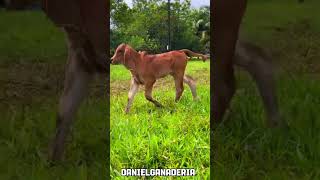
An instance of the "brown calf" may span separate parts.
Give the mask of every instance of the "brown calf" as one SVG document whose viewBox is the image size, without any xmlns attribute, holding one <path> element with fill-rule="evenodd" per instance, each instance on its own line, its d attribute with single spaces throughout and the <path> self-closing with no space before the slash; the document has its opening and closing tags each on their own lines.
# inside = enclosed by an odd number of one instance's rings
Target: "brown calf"
<svg viewBox="0 0 320 180">
<path fill-rule="evenodd" d="M 184 81 L 190 88 L 194 99 L 197 99 L 196 89 L 195 82 L 190 76 L 185 75 L 185 71 L 188 59 L 187 57 L 193 56 L 200 57 L 204 60 L 208 59 L 205 55 L 199 54 L 186 49 L 167 52 L 161 54 L 149 55 L 144 51 L 139 53 L 127 44 L 122 44 L 118 46 L 114 55 L 111 59 L 113 64 L 122 64 L 131 72 L 132 76 L 131 85 L 130 90 L 128 96 L 128 102 L 125 111 L 127 114 L 129 111 L 135 95 L 138 91 L 139 85 L 145 85 L 145 95 L 146 99 L 154 104 L 158 107 L 161 107 L 162 105 L 152 97 L 152 90 L 153 86 L 157 79 L 164 77 L 168 75 L 172 75 L 174 79 L 175 83 L 176 91 L 176 96 L 175 101 L 177 102 L 180 98 L 184 90 L 183 83 Z"/>
</svg>

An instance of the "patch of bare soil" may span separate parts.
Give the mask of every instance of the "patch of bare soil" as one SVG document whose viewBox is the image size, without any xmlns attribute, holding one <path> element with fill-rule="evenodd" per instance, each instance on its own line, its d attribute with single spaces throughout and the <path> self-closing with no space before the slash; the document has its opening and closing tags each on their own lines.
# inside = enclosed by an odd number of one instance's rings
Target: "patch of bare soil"
<svg viewBox="0 0 320 180">
<path fill-rule="evenodd" d="M 288 26 L 279 28 L 275 28 L 272 38 L 276 40 L 270 41 L 271 43 L 269 45 L 276 63 L 281 67 L 279 68 L 294 73 L 304 73 L 311 74 L 313 73 L 318 74 L 320 71 L 320 33 L 314 31 L 310 24 L 310 19 L 305 19 L 300 21 L 288 24 Z"/>
<path fill-rule="evenodd" d="M 40 101 L 44 99 L 51 98 L 57 98 L 61 93 L 63 89 L 64 76 L 64 72 L 65 64 L 57 63 L 12 63 L 14 64 L 4 65 L 0 66 L 0 103 L 19 103 L 23 102 L 28 103 L 36 101 Z M 92 87 L 90 93 L 91 96 L 102 96 L 106 95 L 106 81 L 104 77 L 100 76 L 91 85 Z"/>
</svg>

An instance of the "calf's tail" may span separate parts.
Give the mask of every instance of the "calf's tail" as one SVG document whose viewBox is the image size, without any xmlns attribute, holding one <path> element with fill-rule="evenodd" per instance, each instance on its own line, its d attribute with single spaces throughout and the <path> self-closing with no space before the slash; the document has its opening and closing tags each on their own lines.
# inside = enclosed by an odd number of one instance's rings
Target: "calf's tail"
<svg viewBox="0 0 320 180">
<path fill-rule="evenodd" d="M 198 53 L 196 53 L 190 50 L 186 49 L 182 49 L 178 51 L 185 53 L 188 57 L 199 57 L 204 61 L 206 61 L 209 57 L 205 55 Z"/>
</svg>

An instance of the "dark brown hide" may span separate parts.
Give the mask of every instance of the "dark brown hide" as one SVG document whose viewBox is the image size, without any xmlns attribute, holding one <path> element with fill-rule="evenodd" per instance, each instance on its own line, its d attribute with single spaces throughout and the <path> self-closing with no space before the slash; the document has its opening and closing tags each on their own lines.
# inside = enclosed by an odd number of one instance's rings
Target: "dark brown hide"
<svg viewBox="0 0 320 180">
<path fill-rule="evenodd" d="M 222 121 L 223 116 L 230 103 L 230 101 L 235 91 L 235 82 L 233 66 L 233 59 L 235 47 L 236 42 L 238 38 L 238 34 L 240 23 L 246 7 L 246 0 L 217 0 L 212 3 L 213 9 L 213 28 L 213 38 L 212 40 L 213 44 L 212 46 L 214 58 L 213 65 L 213 108 L 213 116 L 215 121 L 218 122 Z"/>
</svg>

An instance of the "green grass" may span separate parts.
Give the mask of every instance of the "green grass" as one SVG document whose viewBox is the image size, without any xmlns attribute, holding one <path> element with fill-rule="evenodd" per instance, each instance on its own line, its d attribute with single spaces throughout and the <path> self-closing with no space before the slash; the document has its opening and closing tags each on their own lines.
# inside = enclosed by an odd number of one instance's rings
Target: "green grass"
<svg viewBox="0 0 320 180">
<path fill-rule="evenodd" d="M 8 12 L 0 9 L 0 55 L 1 63 L 8 62 L 6 63 L 21 62 L 48 62 L 48 58 L 52 62 L 62 62 L 61 60 L 62 58 L 64 62 L 64 58 L 66 55 L 66 46 L 64 42 L 64 35 L 62 31 L 54 26 L 41 11 L 36 12 L 32 11 L 24 11 L 18 12 L 12 11 Z"/>
<path fill-rule="evenodd" d="M 45 101 L 39 104 L 35 103 L 24 105 L 9 105 L 9 110 L 2 116 L 0 137 L 1 141 L 0 151 L 2 155 L 0 159 L 0 179 L 86 179 L 89 177 L 95 179 L 100 179 L 106 174 L 105 167 L 105 163 L 106 141 L 107 137 L 104 132 L 106 115 L 105 110 L 105 101 L 89 101 L 81 108 L 73 131 L 73 135 L 68 144 L 66 158 L 64 162 L 55 166 L 50 166 L 47 161 L 48 143 L 53 137 L 55 122 L 55 116 L 56 102 Z"/>
<path fill-rule="evenodd" d="M 274 1 L 250 1 L 242 29 L 242 36 L 266 48 L 274 57 L 273 62 L 277 70 L 276 80 L 278 85 L 278 95 L 282 120 L 288 124 L 288 128 L 268 129 L 265 124 L 265 118 L 261 100 L 254 84 L 247 74 L 237 70 L 238 90 L 232 102 L 231 111 L 226 121 L 215 129 L 214 136 L 214 151 L 213 178 L 218 180 L 223 179 L 268 179 L 272 180 L 295 179 L 304 179 L 309 180 L 320 179 L 320 118 L 319 114 L 320 104 L 320 86 L 319 71 L 320 47 L 319 43 L 320 37 L 320 14 L 318 9 L 320 2 L 310 0 L 301 5 L 295 1 Z"/>
<path fill-rule="evenodd" d="M 299 73 L 316 73 L 320 72 L 320 65 L 319 61 L 320 53 L 319 49 L 320 45 L 320 13 L 317 7 L 319 6 L 320 2 L 316 0 L 309 0 L 302 4 L 295 1 L 287 0 L 278 1 L 272 0 L 267 1 L 253 1 L 249 3 L 242 27 L 241 36 L 243 38 L 248 39 L 264 47 L 273 55 L 275 64 L 283 67 L 290 72 Z"/>
<path fill-rule="evenodd" d="M 156 84 L 153 93 L 154 98 L 163 104 L 165 108 L 157 108 L 145 99 L 143 92 L 144 88 L 140 88 L 139 92 L 136 96 L 129 114 L 124 114 L 124 107 L 126 106 L 128 89 L 130 85 L 130 76 L 129 71 L 122 66 L 112 66 L 111 71 L 111 107 L 110 111 L 111 115 L 111 174 L 114 179 L 121 179 L 121 168 L 195 168 L 197 174 L 196 179 L 208 179 L 209 175 L 210 161 L 209 155 L 210 149 L 209 142 L 210 122 L 209 124 L 210 104 L 210 93 L 209 78 L 210 66 L 209 62 L 189 61 L 187 67 L 187 73 L 196 79 L 197 83 L 197 90 L 200 97 L 200 101 L 193 101 L 190 89 L 185 84 L 185 90 L 181 100 L 177 103 L 174 102 L 175 91 L 173 78 L 169 77 L 159 80 Z"/>
<path fill-rule="evenodd" d="M 240 73 L 238 76 L 240 86 L 238 91 L 232 104 L 232 111 L 227 121 L 216 129 L 214 135 L 214 147 L 215 151 L 214 164 L 214 179 L 320 179 L 320 152 L 320 137 L 319 132 L 320 128 L 319 105 L 320 99 L 319 95 L 320 89 L 319 81 L 311 78 L 307 76 L 291 79 L 286 76 L 278 78 L 278 90 L 282 120 L 288 124 L 289 128 L 268 129 L 265 125 L 265 119 L 261 101 L 255 88 L 253 83 L 248 81 L 249 78 Z"/>
</svg>

